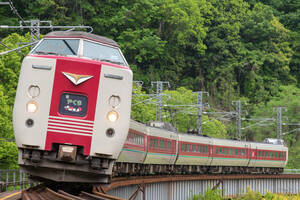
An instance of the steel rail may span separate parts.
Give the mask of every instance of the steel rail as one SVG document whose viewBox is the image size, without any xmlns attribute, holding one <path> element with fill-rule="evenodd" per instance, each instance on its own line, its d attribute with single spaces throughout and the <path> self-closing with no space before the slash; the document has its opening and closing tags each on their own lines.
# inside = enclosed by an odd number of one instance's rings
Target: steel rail
<svg viewBox="0 0 300 200">
<path fill-rule="evenodd" d="M 221 181 L 226 180 L 249 179 L 300 179 L 300 174 L 218 174 L 220 175 L 214 174 L 209 174 L 211 175 L 205 174 L 206 175 L 201 174 L 201 175 L 197 174 L 194 174 L 190 175 L 170 175 L 148 176 L 140 176 L 138 177 L 134 176 L 125 178 L 123 177 L 117 177 L 113 178 L 111 184 L 107 186 L 98 186 L 97 190 L 99 191 L 103 191 L 103 193 L 106 193 L 111 190 L 120 187 L 132 185 L 141 185 L 154 183 L 165 182 L 187 181 L 204 180 L 219 180 Z"/>
<path fill-rule="evenodd" d="M 92 193 L 90 193 L 83 191 L 77 196 L 68 193 L 62 190 L 59 190 L 56 192 L 47 187 L 43 185 L 39 185 L 34 187 L 33 187 L 23 191 L 22 194 L 21 198 L 24 200 L 124 200 L 124 199 L 102 193 L 98 191 L 94 188 Z"/>
</svg>

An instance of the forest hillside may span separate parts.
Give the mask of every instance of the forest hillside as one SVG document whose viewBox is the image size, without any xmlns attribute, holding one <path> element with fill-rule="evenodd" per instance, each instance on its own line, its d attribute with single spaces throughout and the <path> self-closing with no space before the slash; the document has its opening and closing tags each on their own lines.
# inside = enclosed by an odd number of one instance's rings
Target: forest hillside
<svg viewBox="0 0 300 200">
<path fill-rule="evenodd" d="M 242 100 L 242 140 L 261 141 L 267 137 L 277 137 L 276 114 L 277 107 L 283 107 L 283 137 L 290 149 L 288 168 L 300 168 L 300 64 L 300 0 L 156 0 L 106 0 L 102 1 L 88 0 L 12 0 L 14 6 L 18 12 L 18 16 L 8 5 L 0 5 L 0 25 L 19 26 L 21 17 L 25 20 L 39 19 L 44 21 L 51 20 L 53 25 L 88 25 L 93 27 L 93 33 L 109 37 L 118 42 L 134 74 L 134 80 L 143 82 L 142 87 L 135 86 L 131 117 L 144 122 L 155 119 L 155 99 L 149 99 L 157 91 L 151 85 L 151 81 L 168 81 L 171 86 L 164 91 L 164 105 L 191 105 L 196 103 L 196 94 L 192 92 L 205 91 L 210 94 L 204 97 L 203 133 L 215 137 L 236 138 L 235 113 L 236 108 L 232 101 Z M 29 47 L 19 51 L 0 56 L 0 168 L 15 168 L 17 151 L 14 142 L 12 123 L 12 112 L 16 87 L 22 59 L 30 51 Z M 171 122 L 180 132 L 197 128 L 196 109 L 184 110 L 170 106 L 164 106 L 163 111 L 163 120 Z M 0 28 L 0 53 L 17 47 L 17 43 L 30 41 L 30 33 L 28 29 L 8 29 Z M 214 113 L 229 113 L 229 117 L 214 115 Z M 50 29 L 41 29 L 41 34 L 49 33 Z"/>
</svg>

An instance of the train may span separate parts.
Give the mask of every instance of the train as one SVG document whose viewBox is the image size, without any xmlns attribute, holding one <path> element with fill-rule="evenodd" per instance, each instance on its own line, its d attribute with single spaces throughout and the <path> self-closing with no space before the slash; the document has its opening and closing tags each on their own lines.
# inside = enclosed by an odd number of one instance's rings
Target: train
<svg viewBox="0 0 300 200">
<path fill-rule="evenodd" d="M 19 151 L 18 162 L 21 169 L 34 177 L 39 177 L 52 180 L 70 182 L 108 182 L 111 174 L 114 163 L 118 156 L 127 137 L 129 125 L 131 104 L 132 80 L 133 74 L 117 43 L 109 38 L 89 33 L 77 31 L 56 31 L 48 34 L 35 46 L 23 60 L 20 72 L 13 111 L 13 125 L 16 143 Z"/>
<path fill-rule="evenodd" d="M 123 148 L 115 165 L 115 169 L 116 175 L 127 175 L 136 174 L 147 175 L 155 173 L 174 174 L 188 174 L 193 173 L 202 174 L 221 173 L 225 174 L 230 173 L 256 173 L 275 174 L 282 173 L 288 161 L 288 149 L 283 140 L 270 138 L 266 138 L 262 143 L 228 139 L 214 138 L 202 135 L 187 133 L 178 133 L 169 123 L 156 121 L 145 124 L 132 120 L 131 119 L 129 132 Z"/>
<path fill-rule="evenodd" d="M 18 163 L 23 171 L 40 180 L 61 182 L 94 183 L 109 183 L 112 176 L 161 174 L 210 173 L 281 173 L 287 162 L 288 156 L 288 149 L 281 140 L 268 139 L 261 143 L 214 138 L 193 134 L 179 133 L 168 123 L 154 121 L 144 124 L 130 119 L 132 84 L 133 74 L 117 43 L 109 38 L 79 31 L 56 31 L 48 34 L 35 46 L 23 60 L 18 83 L 13 113 L 13 127 L 19 154 Z"/>
</svg>

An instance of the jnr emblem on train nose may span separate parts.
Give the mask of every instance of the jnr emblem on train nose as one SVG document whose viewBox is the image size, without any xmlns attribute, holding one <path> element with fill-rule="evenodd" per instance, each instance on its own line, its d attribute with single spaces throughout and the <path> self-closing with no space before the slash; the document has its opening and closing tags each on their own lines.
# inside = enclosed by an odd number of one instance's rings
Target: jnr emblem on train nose
<svg viewBox="0 0 300 200">
<path fill-rule="evenodd" d="M 86 75 L 74 74 L 72 73 L 62 72 L 73 84 L 78 85 L 81 83 L 82 83 L 88 80 L 94 76 Z"/>
</svg>

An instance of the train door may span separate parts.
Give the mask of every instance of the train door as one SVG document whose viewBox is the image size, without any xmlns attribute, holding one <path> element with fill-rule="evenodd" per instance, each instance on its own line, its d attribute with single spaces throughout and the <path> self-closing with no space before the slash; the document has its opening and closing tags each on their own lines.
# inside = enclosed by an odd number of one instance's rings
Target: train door
<svg viewBox="0 0 300 200">
<path fill-rule="evenodd" d="M 208 153 L 209 151 L 208 158 L 208 165 L 210 166 L 212 164 L 214 152 L 213 146 L 214 148 L 214 141 L 212 138 L 209 142 L 209 149 Z"/>
<path fill-rule="evenodd" d="M 246 153 L 246 159 L 245 166 L 248 166 L 250 162 L 251 158 L 251 151 L 250 153 L 251 149 L 251 145 L 252 144 L 248 143 L 246 145 L 245 143 Z"/>
<path fill-rule="evenodd" d="M 178 133 L 172 132 L 170 132 L 170 134 L 169 138 L 171 143 L 171 147 L 170 151 L 172 155 L 168 157 L 170 158 L 169 162 L 170 164 L 174 164 L 176 161 L 178 153 Z"/>
<path fill-rule="evenodd" d="M 257 145 L 253 144 L 251 144 L 250 153 L 249 157 L 250 155 L 250 162 L 251 166 L 254 166 L 252 167 L 256 166 L 257 158 Z"/>
</svg>

